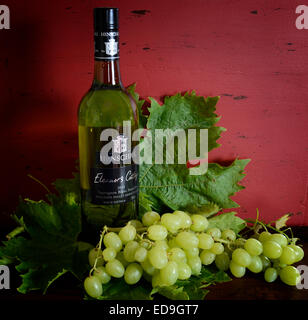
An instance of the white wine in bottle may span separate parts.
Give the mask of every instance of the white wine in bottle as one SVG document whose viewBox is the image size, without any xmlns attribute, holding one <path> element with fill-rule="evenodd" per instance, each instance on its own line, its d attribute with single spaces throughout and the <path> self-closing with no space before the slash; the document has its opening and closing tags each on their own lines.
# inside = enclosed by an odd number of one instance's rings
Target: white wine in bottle
<svg viewBox="0 0 308 320">
<path fill-rule="evenodd" d="M 94 8 L 94 36 L 95 46 L 94 79 L 91 87 L 81 100 L 78 113 L 79 157 L 82 213 L 84 228 L 91 230 L 97 230 L 104 226 L 123 226 L 128 220 L 137 218 L 138 213 L 138 165 L 132 160 L 132 152 L 134 145 L 130 139 L 133 131 L 138 128 L 138 113 L 135 101 L 126 91 L 121 83 L 119 64 L 119 45 L 118 8 Z"/>
</svg>

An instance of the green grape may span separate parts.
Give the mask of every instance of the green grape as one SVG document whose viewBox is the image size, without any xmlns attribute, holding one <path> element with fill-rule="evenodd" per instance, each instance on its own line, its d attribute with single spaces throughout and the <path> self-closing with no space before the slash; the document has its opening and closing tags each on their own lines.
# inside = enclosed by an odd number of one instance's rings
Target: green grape
<svg viewBox="0 0 308 320">
<path fill-rule="evenodd" d="M 159 246 L 164 249 L 166 250 L 169 249 L 169 246 L 167 241 L 165 240 L 159 240 L 155 242 L 155 246 Z"/>
<path fill-rule="evenodd" d="M 120 230 L 119 235 L 120 238 L 123 244 L 125 244 L 130 241 L 133 241 L 135 239 L 136 235 L 136 228 L 132 225 L 128 224 Z"/>
<path fill-rule="evenodd" d="M 192 248 L 184 250 L 187 258 L 199 256 L 199 248 L 196 247 L 192 247 Z"/>
<path fill-rule="evenodd" d="M 232 254 L 232 261 L 237 264 L 243 267 L 247 267 L 251 262 L 251 257 L 248 252 L 244 249 L 240 248 L 238 248 L 234 250 Z"/>
<path fill-rule="evenodd" d="M 296 259 L 296 253 L 292 247 L 290 246 L 286 246 L 282 248 L 282 253 L 279 259 L 282 264 L 290 265 L 294 263 Z"/>
<path fill-rule="evenodd" d="M 142 239 L 139 243 L 140 247 L 142 247 L 146 249 L 150 249 L 151 245 L 147 239 Z"/>
<path fill-rule="evenodd" d="M 280 259 L 275 259 L 271 261 L 273 262 L 273 268 L 277 269 L 277 270 L 279 274 L 280 270 L 286 266 L 287 266 L 287 264 L 281 263 Z"/>
<path fill-rule="evenodd" d="M 207 230 L 207 233 L 211 235 L 214 239 L 219 239 L 221 237 L 221 233 L 220 229 L 219 229 L 215 227 L 213 228 L 211 228 Z"/>
<path fill-rule="evenodd" d="M 211 251 L 206 249 L 202 251 L 200 255 L 200 258 L 203 265 L 209 265 L 215 261 L 215 259 L 216 255 Z"/>
<path fill-rule="evenodd" d="M 244 276 L 245 274 L 246 268 L 242 266 L 237 264 L 237 263 L 232 260 L 231 259 L 230 265 L 229 267 L 232 274 L 234 276 L 238 278 L 240 278 Z"/>
<path fill-rule="evenodd" d="M 97 260 L 96 267 L 101 266 L 105 263 L 104 262 L 102 254 L 102 250 L 97 248 L 94 248 L 90 250 L 88 256 L 88 260 L 91 267 L 93 267 L 95 263 L 96 258 Z"/>
<path fill-rule="evenodd" d="M 158 247 L 155 246 L 151 248 L 148 253 L 148 257 L 151 264 L 157 269 L 161 269 L 165 267 L 167 265 L 168 261 L 167 251 L 164 249 L 158 246 Z"/>
<path fill-rule="evenodd" d="M 116 259 L 109 261 L 105 266 L 105 268 L 108 274 L 113 277 L 118 278 L 124 277 L 123 276 L 125 271 L 124 267 L 120 261 Z"/>
<path fill-rule="evenodd" d="M 124 279 L 126 283 L 131 285 L 135 284 L 141 279 L 143 272 L 143 270 L 141 266 L 137 263 L 132 263 L 127 266 L 127 267 L 124 274 Z"/>
<path fill-rule="evenodd" d="M 234 246 L 237 247 L 243 248 L 246 241 L 246 239 L 241 238 L 237 238 L 233 243 Z"/>
<path fill-rule="evenodd" d="M 101 283 L 104 284 L 108 283 L 111 279 L 110 275 L 106 272 L 106 269 L 102 266 L 100 266 L 95 269 L 93 273 L 95 277 L 98 277 L 96 278 L 100 279 Z"/>
<path fill-rule="evenodd" d="M 277 279 L 278 275 L 278 273 L 276 269 L 271 267 L 270 267 L 266 269 L 264 273 L 264 277 L 265 281 L 270 283 L 275 281 Z"/>
<path fill-rule="evenodd" d="M 173 214 L 180 218 L 180 228 L 182 229 L 186 229 L 190 228 L 190 227 L 192 223 L 191 217 L 185 212 L 183 211 L 177 211 L 179 210 L 175 211 L 174 210 Z"/>
<path fill-rule="evenodd" d="M 236 239 L 236 235 L 234 231 L 230 229 L 224 229 L 226 230 L 222 231 L 221 236 L 221 238 L 225 240 L 234 241 Z"/>
<path fill-rule="evenodd" d="M 211 252 L 212 252 L 216 255 L 218 255 L 224 252 L 224 248 L 223 244 L 222 244 L 218 242 L 217 242 L 215 243 L 214 243 L 211 249 L 210 248 Z"/>
<path fill-rule="evenodd" d="M 210 235 L 206 233 L 201 233 L 197 235 L 199 240 L 199 248 L 204 249 L 211 249 L 214 243 L 214 240 L 211 235 Z"/>
<path fill-rule="evenodd" d="M 123 252 L 125 260 L 129 262 L 134 262 L 135 260 L 135 255 L 136 251 L 139 247 L 139 246 L 138 242 L 134 241 L 129 241 L 125 246 Z"/>
<path fill-rule="evenodd" d="M 116 258 L 117 253 L 115 249 L 111 247 L 108 247 L 104 249 L 102 253 L 103 255 L 104 260 L 106 261 L 110 261 L 114 259 L 115 258 Z"/>
<path fill-rule="evenodd" d="M 292 245 L 288 245 L 294 250 L 295 254 L 295 259 L 294 263 L 298 262 L 302 260 L 304 256 L 304 252 L 302 248 L 299 246 L 295 244 L 290 244 Z"/>
<path fill-rule="evenodd" d="M 263 255 L 271 259 L 276 259 L 280 257 L 282 253 L 282 249 L 280 245 L 276 242 L 274 241 L 268 240 L 263 242 Z"/>
<path fill-rule="evenodd" d="M 105 247 L 111 247 L 115 249 L 118 253 L 122 248 L 122 242 L 119 236 L 114 232 L 110 232 L 106 234 L 105 235 L 103 241 Z"/>
<path fill-rule="evenodd" d="M 127 223 L 135 227 L 135 229 L 141 228 L 145 227 L 144 226 L 141 221 L 137 220 L 131 220 Z"/>
<path fill-rule="evenodd" d="M 144 261 L 140 263 L 143 269 L 148 275 L 152 276 L 157 269 L 155 269 L 155 268 L 150 262 L 147 256 L 147 259 Z"/>
<path fill-rule="evenodd" d="M 191 217 L 192 223 L 190 227 L 191 230 L 195 232 L 202 232 L 206 230 L 209 224 L 207 218 L 201 215 L 195 214 L 194 213 Z"/>
<path fill-rule="evenodd" d="M 274 234 L 272 234 L 271 238 L 269 240 L 277 242 L 281 247 L 285 247 L 288 243 L 288 241 L 286 237 L 282 234 L 278 233 Z"/>
<path fill-rule="evenodd" d="M 153 288 L 163 286 L 165 285 L 162 281 L 161 279 L 160 272 L 155 272 L 155 273 L 152 278 L 152 286 Z"/>
<path fill-rule="evenodd" d="M 189 257 L 187 263 L 191 269 L 192 276 L 193 275 L 199 275 L 201 271 L 202 265 L 201 259 L 197 256 L 195 257 Z"/>
<path fill-rule="evenodd" d="M 233 257 L 232 256 L 232 252 L 234 251 L 230 250 L 232 249 L 228 247 L 230 246 L 225 246 L 224 251 L 225 252 L 228 254 L 229 258 Z"/>
<path fill-rule="evenodd" d="M 199 241 L 198 237 L 194 234 L 190 232 L 186 231 L 181 231 L 176 237 L 176 241 L 179 246 L 184 249 L 188 249 L 189 250 L 194 247 L 198 247 Z"/>
<path fill-rule="evenodd" d="M 178 279 L 181 280 L 185 280 L 190 278 L 192 273 L 190 266 L 187 263 L 183 262 L 177 262 L 178 266 Z"/>
<path fill-rule="evenodd" d="M 176 233 L 180 227 L 181 223 L 181 218 L 176 215 L 170 213 L 166 213 L 161 216 L 161 224 L 166 227 L 167 230 L 171 233 Z"/>
<path fill-rule="evenodd" d="M 165 267 L 160 270 L 160 276 L 161 280 L 165 285 L 170 286 L 174 284 L 177 281 L 178 277 L 178 266 L 176 262 L 174 261 L 169 261 Z"/>
<path fill-rule="evenodd" d="M 169 238 L 168 244 L 169 248 L 172 248 L 179 247 L 177 243 L 175 238 L 173 236 L 170 240 Z"/>
<path fill-rule="evenodd" d="M 150 239 L 156 241 L 160 240 L 164 240 L 167 237 L 168 233 L 168 232 L 165 226 L 161 225 L 152 225 L 148 227 L 147 234 L 149 238 Z"/>
<path fill-rule="evenodd" d="M 262 254 L 261 253 L 260 257 L 262 261 L 263 269 L 263 271 L 267 269 L 267 268 L 271 266 L 271 264 L 270 259 L 266 257 Z"/>
<path fill-rule="evenodd" d="M 142 221 L 143 225 L 148 227 L 154 224 L 160 220 L 160 216 L 157 212 L 151 211 L 147 212 L 142 216 Z"/>
<path fill-rule="evenodd" d="M 270 240 L 270 239 L 272 235 L 270 232 L 264 231 L 258 236 L 260 237 L 257 239 L 261 242 L 266 242 L 264 241 Z"/>
<path fill-rule="evenodd" d="M 252 256 L 257 256 L 261 254 L 263 250 L 263 247 L 261 242 L 256 239 L 252 238 L 251 238 L 247 240 L 244 245 L 244 249 Z"/>
<path fill-rule="evenodd" d="M 124 255 L 124 253 L 125 252 L 122 251 L 118 252 L 118 253 L 116 257 L 116 259 L 120 261 L 124 267 L 125 269 L 126 267 L 129 263 L 125 258 Z"/>
<path fill-rule="evenodd" d="M 95 276 L 88 276 L 84 281 L 84 288 L 86 292 L 89 296 L 93 298 L 97 298 L 101 296 L 103 292 L 102 284 L 100 280 L 100 279 Z"/>
<path fill-rule="evenodd" d="M 175 247 L 168 250 L 169 261 L 174 261 L 178 263 L 179 262 L 185 262 L 186 264 L 187 260 L 186 255 L 184 251 L 180 248 Z"/>
<path fill-rule="evenodd" d="M 143 248 L 144 247 L 140 247 L 136 249 L 134 258 L 135 258 L 136 261 L 141 262 L 145 261 L 145 260 L 147 257 L 148 252 L 147 249 Z"/>
<path fill-rule="evenodd" d="M 262 258 L 261 260 L 260 256 L 252 256 L 251 259 L 251 261 L 247 268 L 252 272 L 254 273 L 258 273 L 262 271 L 263 269 Z"/>
<path fill-rule="evenodd" d="M 285 266 L 281 271 L 279 275 L 281 280 L 286 284 L 293 286 L 297 285 L 301 280 L 301 277 L 299 271 L 293 266 Z"/>
<path fill-rule="evenodd" d="M 228 254 L 225 252 L 215 256 L 215 264 L 218 269 L 223 271 L 227 271 L 229 267 L 230 263 L 230 259 Z"/>
</svg>

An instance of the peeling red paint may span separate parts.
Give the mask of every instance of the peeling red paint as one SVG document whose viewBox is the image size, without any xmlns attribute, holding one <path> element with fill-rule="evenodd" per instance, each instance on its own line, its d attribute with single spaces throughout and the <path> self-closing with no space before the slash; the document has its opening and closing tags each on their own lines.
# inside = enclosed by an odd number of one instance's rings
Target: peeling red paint
<svg viewBox="0 0 308 320">
<path fill-rule="evenodd" d="M 211 152 L 210 161 L 230 161 L 236 157 L 253 159 L 246 169 L 247 176 L 242 182 L 247 188 L 232 198 L 241 205 L 239 212 L 243 217 L 255 217 L 258 207 L 262 218 L 270 222 L 286 212 L 303 213 L 293 215 L 291 221 L 294 225 L 308 224 L 307 200 L 308 184 L 307 178 L 308 146 L 307 124 L 308 116 L 308 30 L 297 30 L 295 26 L 297 1 L 286 0 L 238 1 L 220 0 L 147 1 L 144 9 L 144 1 L 138 0 L 124 1 L 112 0 L 107 5 L 120 7 L 121 70 L 123 82 L 127 85 L 137 82 L 137 90 L 143 98 L 150 96 L 158 98 L 167 95 L 194 90 L 201 95 L 221 95 L 217 112 L 222 118 L 218 124 L 228 129 L 219 141 L 223 146 Z M 11 30 L 0 30 L 0 90 L 2 153 L 1 211 L 10 212 L 14 210 L 19 195 L 40 199 L 46 192 L 31 179 L 27 177 L 28 172 L 48 185 L 57 177 L 70 177 L 70 172 L 75 169 L 75 161 L 78 156 L 77 141 L 77 109 L 80 98 L 91 84 L 93 63 L 92 8 L 103 4 L 98 1 L 53 1 L 48 4 L 38 0 L 10 0 Z M 135 10 L 143 10 L 145 14 L 136 14 Z M 9 223 L 8 219 L 1 218 L 1 223 Z"/>
</svg>

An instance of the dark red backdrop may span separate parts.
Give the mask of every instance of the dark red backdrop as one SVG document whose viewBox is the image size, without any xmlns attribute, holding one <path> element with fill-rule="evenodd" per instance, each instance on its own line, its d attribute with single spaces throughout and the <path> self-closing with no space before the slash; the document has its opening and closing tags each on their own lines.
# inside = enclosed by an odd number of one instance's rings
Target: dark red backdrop
<svg viewBox="0 0 308 320">
<path fill-rule="evenodd" d="M 246 169 L 247 176 L 242 182 L 247 188 L 232 198 L 241 205 L 240 213 L 242 217 L 254 217 L 258 207 L 264 220 L 272 220 L 287 212 L 293 212 L 292 224 L 308 224 L 307 211 L 307 179 L 308 141 L 307 137 L 308 71 L 308 30 L 297 30 L 295 26 L 296 14 L 294 9 L 305 1 L 277 0 L 250 1 L 246 0 L 185 0 L 75 1 L 7 0 L 2 3 L 9 6 L 11 15 L 11 30 L 0 30 L 0 90 L 2 151 L 1 156 L 1 224 L 9 224 L 8 214 L 16 207 L 18 195 L 39 199 L 45 194 L 44 190 L 26 175 L 30 173 L 48 185 L 58 177 L 68 178 L 73 170 L 78 156 L 77 137 L 77 109 L 80 98 L 90 85 L 93 73 L 92 8 L 96 6 L 116 6 L 120 8 L 121 72 L 125 86 L 137 81 L 137 91 L 144 97 L 152 96 L 158 99 L 163 96 L 194 89 L 201 95 L 221 95 L 218 105 L 218 113 L 222 118 L 219 124 L 228 129 L 219 141 L 223 146 L 211 153 L 210 160 L 231 160 L 237 157 L 253 159 Z"/>
</svg>

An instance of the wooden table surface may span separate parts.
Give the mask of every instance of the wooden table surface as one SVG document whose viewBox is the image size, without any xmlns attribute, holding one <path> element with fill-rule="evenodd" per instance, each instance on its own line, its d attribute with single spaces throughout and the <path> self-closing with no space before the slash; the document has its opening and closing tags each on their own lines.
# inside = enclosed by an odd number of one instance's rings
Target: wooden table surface
<svg viewBox="0 0 308 320">
<path fill-rule="evenodd" d="M 308 289 L 298 289 L 295 287 L 291 287 L 283 283 L 278 279 L 273 283 L 266 283 L 263 277 L 263 273 L 259 274 L 253 274 L 248 271 L 243 278 L 237 279 L 233 278 L 232 281 L 214 285 L 207 288 L 211 291 L 206 296 L 206 301 L 221 300 L 279 300 L 308 300 Z M 10 268 L 11 272 L 11 290 L 0 290 L 0 300 L 15 301 L 83 301 L 83 295 L 74 278 L 70 278 L 58 279 L 56 285 L 50 287 L 44 296 L 39 292 L 34 291 L 27 294 L 19 294 L 16 290 L 20 283 L 20 279 L 14 272 L 13 268 Z M 305 255 L 304 259 L 295 265 L 308 265 L 308 227 L 293 227 L 294 236 L 301 238 L 300 244 L 303 244 Z"/>
</svg>

